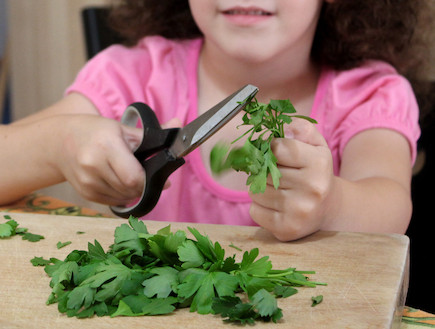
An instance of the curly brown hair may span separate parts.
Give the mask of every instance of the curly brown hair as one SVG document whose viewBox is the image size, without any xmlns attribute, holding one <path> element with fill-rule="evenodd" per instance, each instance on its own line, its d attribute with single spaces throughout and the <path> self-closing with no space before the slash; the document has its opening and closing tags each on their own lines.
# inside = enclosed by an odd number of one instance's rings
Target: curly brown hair
<svg viewBox="0 0 435 329">
<path fill-rule="evenodd" d="M 177 1 L 167 0 L 114 0 L 109 17 L 110 26 L 123 37 L 126 45 L 135 45 L 143 36 L 155 35 L 159 35 L 169 39 L 190 39 L 202 36 L 202 34 L 198 28 L 191 14 L 188 0 Z"/>
<path fill-rule="evenodd" d="M 415 38 L 415 33 L 418 21 L 421 16 L 424 0 L 366 0 L 362 1 L 336 0 L 330 4 L 325 2 L 320 18 L 313 47 L 312 56 L 318 61 L 340 70 L 353 67 L 368 59 L 381 59 L 390 63 L 402 72 L 415 64 L 415 59 L 421 58 L 414 53 L 414 49 L 410 46 Z M 188 39 L 198 37 L 202 35 L 192 17 L 187 0 L 182 1 L 162 0 L 120 0 L 113 6 L 110 18 L 112 26 L 123 36 L 128 44 L 134 44 L 143 37 L 149 35 L 160 35 L 170 39 Z"/>
<path fill-rule="evenodd" d="M 312 58 L 319 63 L 330 66 L 338 70 L 348 69 L 357 66 L 366 60 L 375 59 L 383 60 L 393 65 L 397 70 L 411 81 L 418 96 L 424 94 L 424 88 L 420 82 L 430 56 L 427 48 L 427 34 L 425 30 L 429 33 L 434 29 L 429 27 L 432 23 L 435 6 L 428 0 L 335 0 L 331 2 L 324 2 L 313 44 L 312 53 Z M 126 44 L 133 45 L 146 35 L 159 35 L 171 39 L 189 39 L 203 36 L 194 21 L 187 0 L 114 0 L 110 18 L 111 26 L 126 40 Z"/>
</svg>

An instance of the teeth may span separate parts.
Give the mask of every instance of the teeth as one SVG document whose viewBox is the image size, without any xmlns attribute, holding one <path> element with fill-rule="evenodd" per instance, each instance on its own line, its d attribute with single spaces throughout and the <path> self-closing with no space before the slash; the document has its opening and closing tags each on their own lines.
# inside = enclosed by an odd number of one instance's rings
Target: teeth
<svg viewBox="0 0 435 329">
<path fill-rule="evenodd" d="M 259 16 L 264 15 L 268 15 L 270 14 L 261 10 L 230 10 L 226 13 L 233 15 L 255 15 Z"/>
</svg>

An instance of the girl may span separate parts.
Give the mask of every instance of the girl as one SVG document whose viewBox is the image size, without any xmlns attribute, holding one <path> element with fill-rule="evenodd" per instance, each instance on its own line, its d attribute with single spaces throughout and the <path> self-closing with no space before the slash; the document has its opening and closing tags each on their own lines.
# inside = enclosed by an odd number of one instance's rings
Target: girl
<svg viewBox="0 0 435 329">
<path fill-rule="evenodd" d="M 11 202 L 36 189 L 67 180 L 87 199 L 110 205 L 125 204 L 140 195 L 144 184 L 144 171 L 131 152 L 141 139 L 141 130 L 122 126 L 118 121 L 126 107 L 133 102 L 145 102 L 155 110 L 160 122 L 168 122 L 168 126 L 184 125 L 248 82 L 259 87 L 258 100 L 267 103 L 271 99 L 290 99 L 299 113 L 317 119 L 318 125 L 296 120 L 288 127 L 287 138 L 275 140 L 273 146 L 282 176 L 279 189 L 268 186 L 264 194 L 248 194 L 243 174 L 233 172 L 217 177 L 211 175 L 208 158 L 211 148 L 219 141 L 232 141 L 242 133 L 235 128 L 241 123 L 241 114 L 224 127 L 210 140 L 186 158 L 187 163 L 170 177 L 171 187 L 164 191 L 155 209 L 145 217 L 150 219 L 262 226 L 283 241 L 298 239 L 319 230 L 336 230 L 404 233 L 411 217 L 410 179 L 419 133 L 417 104 L 410 84 L 401 74 L 415 72 L 409 46 L 422 5 L 420 0 L 373 0 L 367 1 L 325 0 L 290 1 L 286 0 L 208 0 L 170 1 L 124 0 L 112 12 L 113 24 L 127 39 L 129 46 L 112 46 L 89 61 L 58 103 L 21 121 L 1 128 L 1 149 L 10 157 L 0 164 L 0 203 Z M 38 145 L 44 145 L 47 152 L 42 154 Z"/>
</svg>

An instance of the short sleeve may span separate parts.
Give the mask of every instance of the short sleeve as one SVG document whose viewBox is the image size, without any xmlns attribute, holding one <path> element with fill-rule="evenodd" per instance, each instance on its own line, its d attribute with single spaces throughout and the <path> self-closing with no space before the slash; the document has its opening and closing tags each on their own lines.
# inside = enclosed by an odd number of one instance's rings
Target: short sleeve
<svg viewBox="0 0 435 329">
<path fill-rule="evenodd" d="M 197 58 L 201 44 L 200 40 L 175 41 L 155 36 L 143 38 L 135 47 L 127 47 L 120 45 L 114 45 L 104 50 L 91 59 L 82 69 L 71 86 L 66 90 L 66 94 L 74 92 L 82 94 L 92 102 L 103 116 L 119 120 L 127 106 L 135 102 L 143 102 L 150 106 L 155 112 L 160 122 L 165 122 L 174 117 L 182 119 L 187 113 L 192 95 L 191 90 L 196 90 L 192 81 L 196 81 L 196 68 Z"/>
<path fill-rule="evenodd" d="M 102 115 L 111 118 L 118 120 L 127 106 L 135 101 L 144 101 L 144 91 L 143 86 L 146 86 L 150 76 L 150 70 L 146 69 L 150 66 L 148 53 L 142 49 L 138 48 L 129 48 L 119 45 L 113 45 L 91 59 L 80 71 L 72 85 L 66 90 L 66 94 L 77 92 L 85 96 L 92 102 Z"/>
<path fill-rule="evenodd" d="M 329 85 L 322 105 L 324 109 L 323 120 L 325 121 L 324 134 L 333 153 L 336 172 L 338 172 L 341 157 L 347 144 L 352 137 L 361 132 L 369 129 L 378 128 L 391 129 L 403 135 L 408 141 L 413 162 L 415 161 L 417 150 L 417 141 L 420 135 L 420 130 L 418 122 L 419 116 L 419 111 L 416 99 L 410 84 L 404 77 L 398 74 L 392 66 L 380 61 L 372 61 L 359 68 L 341 72 L 330 73 Z"/>
</svg>

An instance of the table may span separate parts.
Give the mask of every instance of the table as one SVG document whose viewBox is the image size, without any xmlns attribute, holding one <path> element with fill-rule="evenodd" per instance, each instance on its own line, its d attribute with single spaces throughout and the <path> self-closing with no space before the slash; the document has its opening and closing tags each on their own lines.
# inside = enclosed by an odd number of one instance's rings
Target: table
<svg viewBox="0 0 435 329">
<path fill-rule="evenodd" d="M 11 213 L 31 213 L 55 215 L 82 216 L 83 217 L 100 217 L 109 218 L 114 216 L 109 213 L 102 213 L 91 209 L 85 208 L 50 197 L 36 194 L 32 194 L 17 202 L 8 206 L 0 207 L 0 211 Z M 401 329 L 416 329 L 424 327 L 433 328 L 435 327 L 435 315 L 427 313 L 423 311 L 414 309 L 409 307 L 404 307 L 402 314 L 402 320 L 400 326 Z M 0 221 L 3 220 L 2 215 Z M 376 310 L 371 310 L 376 313 Z"/>
</svg>

